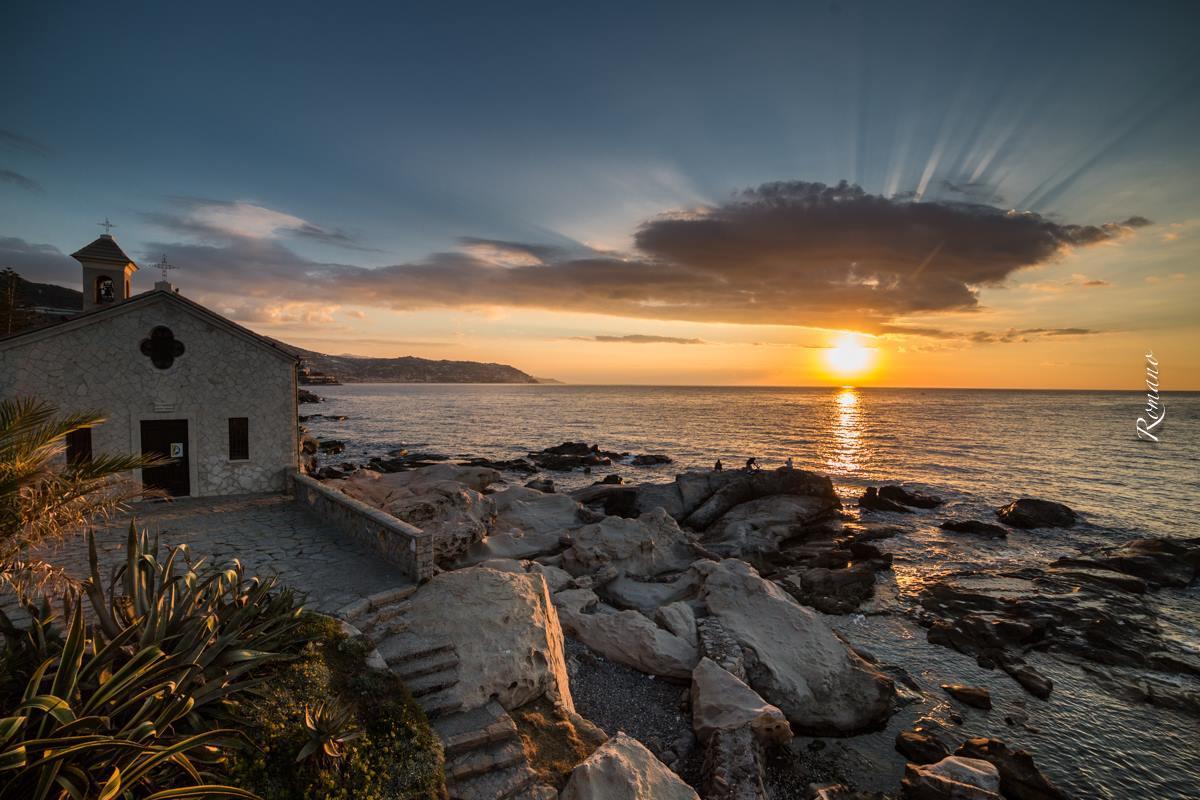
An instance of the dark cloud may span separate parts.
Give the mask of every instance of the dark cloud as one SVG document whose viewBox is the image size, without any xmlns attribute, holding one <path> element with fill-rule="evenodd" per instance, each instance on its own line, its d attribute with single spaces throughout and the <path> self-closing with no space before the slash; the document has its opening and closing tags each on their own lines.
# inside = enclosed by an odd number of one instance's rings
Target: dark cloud
<svg viewBox="0 0 1200 800">
<path fill-rule="evenodd" d="M 895 325 L 883 325 L 880 332 L 886 335 L 911 336 L 963 342 L 986 344 L 1001 343 L 1025 343 L 1041 337 L 1052 337 L 1096 335 L 1111 332 L 1092 329 L 1075 327 L 1061 328 L 1034 328 L 1020 329 L 1012 328 L 999 332 L 983 331 L 966 332 L 924 327 L 915 327 Z"/>
<path fill-rule="evenodd" d="M 688 338 L 652 335 L 630 334 L 632 335 L 599 335 L 588 337 L 570 337 L 576 340 L 606 343 L 619 343 L 652 344 L 659 343 L 689 345 L 708 344 L 704 340 L 696 338 Z"/>
<path fill-rule="evenodd" d="M 11 268 L 27 280 L 38 282 L 63 283 L 74 286 L 80 282 L 79 264 L 52 245 L 29 243 L 22 239 L 13 237 L 0 237 L 0 268 Z"/>
<path fill-rule="evenodd" d="M 19 173 L 6 169 L 0 169 L 0 182 L 9 183 L 17 186 L 28 191 L 41 192 L 43 188 L 40 183 Z"/>
<path fill-rule="evenodd" d="M 1004 197 L 991 186 L 981 181 L 953 182 L 949 180 L 941 180 L 941 188 L 946 194 L 957 195 L 973 202 L 991 204 L 1004 204 Z"/>
<path fill-rule="evenodd" d="M 0 148 L 10 151 L 29 155 L 46 156 L 50 154 L 50 148 L 38 141 L 28 137 L 6 129 L 0 129 Z"/>
<path fill-rule="evenodd" d="M 149 242 L 144 253 L 164 253 L 181 268 L 176 282 L 204 291 L 249 298 L 367 305 L 403 310 L 443 307 L 516 307 L 592 313 L 647 319 L 819 326 L 879 331 L 890 321 L 921 313 L 977 310 L 979 287 L 1000 285 L 1021 268 L 1049 263 L 1071 249 L 1117 240 L 1146 222 L 1139 218 L 1100 225 L 1074 225 L 979 204 L 907 201 L 871 195 L 854 186 L 794 182 L 767 184 L 742 193 L 723 205 L 649 219 L 635 232 L 635 251 L 625 254 L 573 250 L 488 239 L 463 239 L 460 251 L 433 254 L 423 260 L 372 268 L 303 259 L 274 236 L 200 236 L 201 243 Z M 212 227 L 212 216 L 173 215 L 167 228 L 184 233 Z M 274 224 L 271 209 L 245 209 L 237 224 Z"/>
</svg>

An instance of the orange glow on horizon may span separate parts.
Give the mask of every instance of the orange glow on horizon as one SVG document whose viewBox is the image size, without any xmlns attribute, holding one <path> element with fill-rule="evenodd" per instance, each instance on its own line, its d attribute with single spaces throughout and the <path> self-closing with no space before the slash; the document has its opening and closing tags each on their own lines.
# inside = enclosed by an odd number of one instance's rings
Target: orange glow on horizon
<svg viewBox="0 0 1200 800">
<path fill-rule="evenodd" d="M 831 376 L 837 379 L 860 377 L 870 372 L 874 366 L 878 353 L 876 348 L 864 346 L 861 335 L 847 332 L 839 335 L 831 347 L 824 351 L 825 368 Z"/>
</svg>

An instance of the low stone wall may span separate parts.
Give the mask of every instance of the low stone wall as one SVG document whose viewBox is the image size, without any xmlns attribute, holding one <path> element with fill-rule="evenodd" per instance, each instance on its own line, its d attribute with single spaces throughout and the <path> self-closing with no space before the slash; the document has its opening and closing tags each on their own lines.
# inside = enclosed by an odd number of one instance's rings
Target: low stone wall
<svg viewBox="0 0 1200 800">
<path fill-rule="evenodd" d="M 333 489 L 306 475 L 295 473 L 289 478 L 295 502 L 344 534 L 373 549 L 389 562 L 403 569 L 414 581 L 421 582 L 434 575 L 434 555 L 432 538 L 418 528 Z"/>
</svg>

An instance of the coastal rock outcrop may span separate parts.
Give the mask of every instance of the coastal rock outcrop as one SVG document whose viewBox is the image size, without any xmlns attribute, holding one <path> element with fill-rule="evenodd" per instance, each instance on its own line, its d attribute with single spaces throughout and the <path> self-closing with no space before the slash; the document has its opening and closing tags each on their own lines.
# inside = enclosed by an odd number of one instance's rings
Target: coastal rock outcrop
<svg viewBox="0 0 1200 800">
<path fill-rule="evenodd" d="M 405 472 L 383 473 L 360 469 L 345 479 L 330 484 L 352 497 L 384 511 L 423 530 L 432 537 L 435 557 L 439 563 L 449 562 L 463 555 L 470 546 L 484 539 L 495 511 L 492 499 L 481 493 L 486 487 L 500 479 L 500 474 L 491 469 L 440 464 Z"/>
<path fill-rule="evenodd" d="M 1000 793 L 1008 800 L 1068 800 L 1068 796 L 1047 779 L 1036 766 L 1032 756 L 1024 749 L 1011 749 L 1002 741 L 980 737 L 967 740 L 955 753 L 960 757 L 984 761 L 993 765 L 998 772 Z"/>
<path fill-rule="evenodd" d="M 1200 538 L 1187 540 L 1173 540 L 1157 538 L 1132 540 L 1116 547 L 1104 548 L 1071 558 L 1060 558 L 1051 565 L 1051 569 L 1066 570 L 1100 570 L 1136 577 L 1152 587 L 1186 587 L 1200 575 Z"/>
<path fill-rule="evenodd" d="M 588 590 L 575 590 L 562 593 L 559 599 L 559 613 L 563 629 L 591 649 L 614 661 L 649 674 L 681 679 L 689 679 L 700 655 L 694 642 L 661 627 L 638 611 L 601 611 L 586 613 L 583 609 L 596 604 L 585 596 Z"/>
<path fill-rule="evenodd" d="M 867 487 L 857 503 L 861 508 L 880 511 L 886 511 L 900 513 L 912 513 L 910 508 L 892 499 L 881 496 L 877 487 Z"/>
<path fill-rule="evenodd" d="M 487 538 L 471 548 L 465 561 L 476 561 L 494 557 L 533 558 L 561 550 L 565 545 L 562 540 L 573 530 L 588 521 L 577 502 L 565 495 L 551 494 L 525 487 L 514 487 L 489 496 L 495 513 L 487 526 Z"/>
<path fill-rule="evenodd" d="M 636 519 L 609 517 L 597 523 L 584 526 L 575 531 L 572 538 L 572 546 L 563 553 L 562 567 L 575 575 L 593 573 L 609 567 L 615 575 L 620 573 L 648 577 L 684 570 L 696 557 L 689 537 L 669 515 L 659 509 L 644 514 Z"/>
<path fill-rule="evenodd" d="M 706 528 L 701 539 L 706 548 L 719 555 L 749 557 L 778 551 L 783 542 L 800 534 L 808 526 L 828 517 L 834 508 L 828 497 L 821 495 L 796 495 L 782 494 L 756 498 L 735 506 Z"/>
<path fill-rule="evenodd" d="M 930 509 L 942 505 L 943 500 L 938 497 L 906 489 L 898 485 L 886 485 L 878 488 L 878 494 L 881 498 L 895 502 L 905 506 L 924 509 Z"/>
<path fill-rule="evenodd" d="M 902 782 L 903 800 L 1001 800 L 999 775 L 995 767 L 987 761 L 955 756 L 949 756 L 932 765 L 907 764 Z"/>
<path fill-rule="evenodd" d="M 820 734 L 849 734 L 879 725 L 890 713 L 894 691 L 892 681 L 850 650 L 815 613 L 799 604 L 744 562 L 728 559 L 719 563 L 710 563 L 702 594 L 708 609 L 745 652 L 747 683 L 769 702 L 781 709 L 798 732 Z"/>
<path fill-rule="evenodd" d="M 661 762 L 641 743 L 623 733 L 617 733 L 574 770 L 560 796 L 560 800 L 700 800 L 696 792 Z"/>
<path fill-rule="evenodd" d="M 975 520 L 951 520 L 941 523 L 940 528 L 951 532 L 971 534 L 996 539 L 1007 539 L 1008 531 L 1002 526 Z"/>
<path fill-rule="evenodd" d="M 996 514 L 1000 521 L 1013 527 L 1025 529 L 1048 527 L 1071 527 L 1077 520 L 1077 514 L 1066 505 L 1051 501 L 1029 498 L 1021 498 L 1010 503 L 997 510 Z"/>
<path fill-rule="evenodd" d="M 438 574 L 412 595 L 406 615 L 410 635 L 434 641 L 447 639 L 454 644 L 459 661 L 459 691 L 465 709 L 482 706 L 495 697 L 505 709 L 514 709 L 542 696 L 569 711 L 574 711 L 565 659 L 562 628 L 542 575 L 472 567 Z"/>
<path fill-rule="evenodd" d="M 748 725 L 758 740 L 765 744 L 783 744 L 792 738 L 790 726 L 782 711 L 766 702 L 752 689 L 741 680 L 708 658 L 703 658 L 693 671 L 691 691 L 693 728 L 702 742 L 707 741 L 714 732 L 735 730 Z"/>
</svg>

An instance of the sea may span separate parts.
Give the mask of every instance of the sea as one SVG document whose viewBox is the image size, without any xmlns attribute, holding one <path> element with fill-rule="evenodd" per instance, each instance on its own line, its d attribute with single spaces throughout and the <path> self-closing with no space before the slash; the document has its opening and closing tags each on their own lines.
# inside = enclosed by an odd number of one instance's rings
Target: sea
<svg viewBox="0 0 1200 800">
<path fill-rule="evenodd" d="M 513 458 L 566 441 L 586 441 L 609 451 L 668 455 L 672 464 L 640 468 L 623 459 L 590 472 L 547 473 L 562 491 L 582 487 L 615 472 L 628 482 L 667 482 L 682 470 L 711 468 L 717 460 L 734 469 L 753 456 L 766 469 L 786 463 L 829 475 L 852 513 L 864 486 L 897 483 L 945 498 L 940 510 L 901 521 L 906 533 L 882 543 L 896 556 L 893 573 L 876 593 L 893 603 L 876 604 L 876 612 L 827 619 L 842 635 L 883 662 L 900 664 L 934 698 L 940 682 L 973 682 L 991 688 L 997 711 L 962 716 L 948 701 L 929 700 L 908 708 L 886 732 L 819 743 L 824 758 L 838 763 L 838 773 L 868 790 L 895 788 L 898 767 L 890 742 L 899 726 L 924 723 L 953 729 L 962 736 L 991 735 L 1032 751 L 1041 769 L 1075 798 L 1200 798 L 1200 719 L 1181 711 L 1148 706 L 1101 687 L 1089 667 L 1035 654 L 1029 661 L 1054 680 L 1056 688 L 1048 702 L 1026 695 L 1001 673 L 982 670 L 967 656 L 928 644 L 908 614 L 922 585 L 961 570 L 1006 571 L 1138 537 L 1200 537 L 1200 393 L 1163 393 L 1167 415 L 1156 442 L 1138 440 L 1134 424 L 1144 412 L 1146 394 L 1134 392 L 849 388 L 679 387 L 546 385 L 355 384 L 313 387 L 325 402 L 300 407 L 314 436 L 344 441 L 346 452 L 326 462 L 359 461 L 401 450 L 459 457 Z M 1003 543 L 948 535 L 936 528 L 943 518 L 990 519 L 995 508 L 1021 496 L 1063 501 L 1085 520 L 1073 529 L 1015 532 Z M 1185 653 L 1200 657 L 1200 582 L 1184 590 L 1162 590 L 1152 596 L 1163 634 Z M 510 482 L 523 483 L 529 476 L 509 475 Z M 1181 689 L 1200 691 L 1193 680 Z"/>
</svg>

